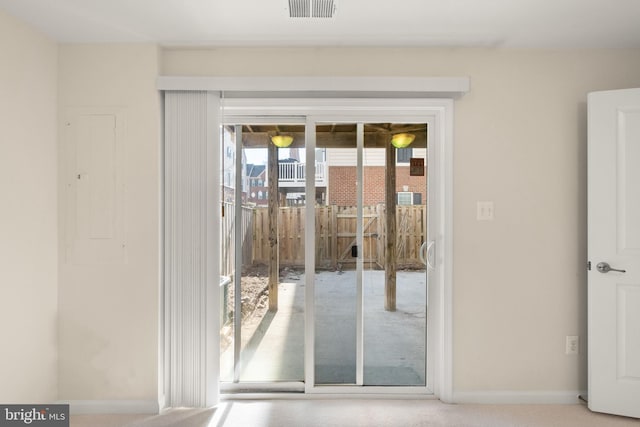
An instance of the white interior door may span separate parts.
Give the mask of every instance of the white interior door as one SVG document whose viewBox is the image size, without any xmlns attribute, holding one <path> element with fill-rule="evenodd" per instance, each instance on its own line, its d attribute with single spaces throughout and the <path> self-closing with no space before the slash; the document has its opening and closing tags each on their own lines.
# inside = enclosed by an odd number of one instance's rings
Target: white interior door
<svg viewBox="0 0 640 427">
<path fill-rule="evenodd" d="M 640 418 L 640 89 L 589 93 L 588 190 L 588 255 L 591 267 L 588 273 L 588 309 L 589 409 L 596 411 Z"/>
</svg>

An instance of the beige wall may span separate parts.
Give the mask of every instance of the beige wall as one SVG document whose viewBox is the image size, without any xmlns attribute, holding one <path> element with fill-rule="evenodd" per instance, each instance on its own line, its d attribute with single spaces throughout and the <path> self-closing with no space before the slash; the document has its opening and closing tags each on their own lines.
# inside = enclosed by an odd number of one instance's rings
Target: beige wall
<svg viewBox="0 0 640 427">
<path fill-rule="evenodd" d="M 223 48 L 215 49 L 165 49 L 162 59 L 162 75 L 249 76 L 253 75 L 358 76 L 470 76 L 471 91 L 455 103 L 454 192 L 454 391 L 460 392 L 485 391 L 570 391 L 586 389 L 586 94 L 590 91 L 640 86 L 640 50 L 583 51 L 539 51 L 491 49 L 349 48 Z M 495 204 L 495 221 L 475 221 L 477 200 L 492 200 Z M 581 356 L 565 356 L 565 335 L 581 335 Z"/>
<path fill-rule="evenodd" d="M 154 400 L 157 396 L 157 352 L 159 265 L 160 106 L 154 80 L 159 73 L 166 75 L 291 75 L 470 76 L 472 89 L 455 105 L 454 240 L 454 386 L 456 391 L 493 390 L 544 391 L 586 389 L 585 347 L 586 321 L 586 92 L 597 90 L 640 86 L 640 51 L 523 51 L 492 49 L 376 49 L 370 48 L 247 49 L 237 48 L 158 51 L 153 45 L 62 45 L 56 59 L 56 45 L 0 12 L 0 49 L 3 64 L 16 64 L 0 68 L 0 114 L 4 138 L 0 148 L 0 192 L 4 200 L 0 215 L 2 268 L 0 272 L 0 333 L 16 346 L 3 346 L 0 368 L 0 401 L 123 399 Z M 118 265 L 76 264 L 65 258 L 65 189 L 60 185 L 59 337 L 56 345 L 57 250 L 56 219 L 56 114 L 72 107 L 120 108 L 126 119 L 123 159 L 126 261 Z M 492 222 L 475 221 L 476 200 L 494 200 L 496 219 Z M 577 334 L 582 338 L 581 357 L 564 355 L 564 336 Z M 276 59 L 287 66 L 268 66 Z M 56 370 L 56 347 L 60 360 Z"/>
<path fill-rule="evenodd" d="M 57 392 L 57 249 L 56 148 L 57 47 L 53 42 L 0 10 L 0 191 L 0 338 L 0 403 L 46 402 L 55 400 Z"/>
<path fill-rule="evenodd" d="M 74 232 L 67 227 L 66 192 L 64 183 L 65 163 L 61 160 L 60 200 L 61 210 L 60 233 L 60 327 L 59 344 L 60 400 L 157 400 L 158 343 L 159 242 L 160 134 L 160 104 L 155 82 L 158 71 L 158 49 L 152 45 L 60 45 L 59 65 L 60 153 L 66 153 L 67 135 L 63 118 L 67 111 L 115 109 L 123 113 L 121 170 L 124 186 L 117 191 L 123 191 L 125 258 L 120 262 L 105 262 L 94 257 L 87 262 L 75 262 L 63 250 Z"/>
</svg>

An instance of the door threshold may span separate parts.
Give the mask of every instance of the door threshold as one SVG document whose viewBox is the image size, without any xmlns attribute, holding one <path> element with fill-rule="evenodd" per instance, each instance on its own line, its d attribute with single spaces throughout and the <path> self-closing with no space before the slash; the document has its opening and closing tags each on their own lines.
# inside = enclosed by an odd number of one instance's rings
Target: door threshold
<svg viewBox="0 0 640 427">
<path fill-rule="evenodd" d="M 220 384 L 221 400 L 225 401 L 238 400 L 262 400 L 285 399 L 403 399 L 439 399 L 432 391 L 423 387 L 368 387 L 364 388 L 360 386 L 323 386 L 307 389 L 304 382 L 250 382 L 236 383 L 224 382 Z"/>
<path fill-rule="evenodd" d="M 305 389 L 305 384 L 302 382 L 253 382 L 231 383 L 220 382 L 220 393 L 230 395 L 264 393 L 304 393 Z"/>
<path fill-rule="evenodd" d="M 439 400 L 439 398 L 432 394 L 409 394 L 387 393 L 382 394 L 364 393 L 333 394 L 329 393 L 315 393 L 293 392 L 249 392 L 247 393 L 235 392 L 233 393 L 225 393 L 221 394 L 220 399 L 222 402 L 244 400 L 302 400 L 306 399 L 313 400 L 339 400 L 350 399 L 373 400 Z"/>
</svg>

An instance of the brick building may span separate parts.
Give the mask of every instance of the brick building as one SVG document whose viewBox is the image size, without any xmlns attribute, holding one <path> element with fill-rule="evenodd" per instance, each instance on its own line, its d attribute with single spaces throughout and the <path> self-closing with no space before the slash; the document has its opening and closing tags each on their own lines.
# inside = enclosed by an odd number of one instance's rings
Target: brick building
<svg viewBox="0 0 640 427">
<path fill-rule="evenodd" d="M 268 186 L 266 174 L 266 166 L 264 165 L 246 164 L 246 179 L 248 183 L 246 194 L 246 201 L 259 206 L 268 206 Z"/>
<path fill-rule="evenodd" d="M 341 149 L 327 149 L 328 176 L 327 201 L 329 205 L 348 206 L 355 206 L 357 201 L 356 194 L 356 158 L 355 150 Z M 426 149 L 410 149 L 398 150 L 398 157 L 396 167 L 396 193 L 403 193 L 401 199 L 403 204 L 425 204 L 427 184 L 426 176 L 410 176 L 409 169 L 409 158 L 414 157 L 426 158 Z M 385 203 L 385 179 L 386 169 L 383 149 L 368 149 L 364 156 L 363 169 L 363 205 L 371 205 Z"/>
</svg>

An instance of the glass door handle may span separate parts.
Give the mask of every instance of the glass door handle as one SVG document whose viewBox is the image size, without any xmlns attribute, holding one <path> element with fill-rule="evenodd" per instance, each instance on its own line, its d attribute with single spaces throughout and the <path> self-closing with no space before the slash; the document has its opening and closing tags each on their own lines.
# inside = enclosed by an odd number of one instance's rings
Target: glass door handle
<svg viewBox="0 0 640 427">
<path fill-rule="evenodd" d="M 432 242 L 425 241 L 422 245 L 419 251 L 419 256 L 422 263 L 426 265 L 428 269 L 433 270 L 434 268 L 430 261 L 430 256 L 432 248 L 434 247 L 435 241 L 430 241 Z"/>
<path fill-rule="evenodd" d="M 421 262 L 425 265 L 427 264 L 426 258 L 427 254 L 427 252 L 428 242 L 425 241 L 421 246 L 419 250 L 419 257 Z"/>
<path fill-rule="evenodd" d="M 428 269 L 434 270 L 434 266 L 432 265 L 430 261 L 432 249 L 435 247 L 435 241 L 431 241 L 427 246 L 426 253 L 426 264 Z"/>
</svg>

